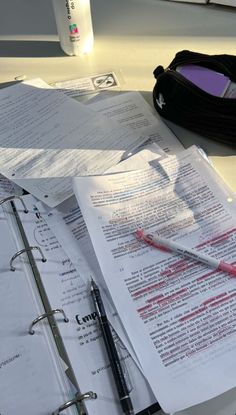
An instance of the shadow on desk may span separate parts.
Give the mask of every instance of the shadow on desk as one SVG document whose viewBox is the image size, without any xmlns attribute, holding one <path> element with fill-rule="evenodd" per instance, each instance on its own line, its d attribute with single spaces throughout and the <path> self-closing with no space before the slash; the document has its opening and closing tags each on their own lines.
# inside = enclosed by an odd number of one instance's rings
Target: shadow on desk
<svg viewBox="0 0 236 415">
<path fill-rule="evenodd" d="M 174 123 L 163 118 L 162 119 L 163 121 L 170 129 L 176 136 L 183 146 L 186 148 L 190 147 L 192 145 L 198 145 L 203 149 L 207 156 L 217 156 L 221 157 L 230 156 L 236 156 L 236 147 L 231 146 L 227 145 L 215 140 L 209 139 L 205 137 L 201 136 Z M 156 111 L 153 104 L 153 100 L 152 91 L 139 91 L 143 97 L 147 102 L 149 104 L 154 115 L 159 116 Z M 90 94 L 78 97 L 76 99 L 81 102 L 85 104 L 90 103 L 97 100 L 97 92 L 93 93 L 95 94 Z M 132 92 L 127 90 L 118 91 L 110 90 L 105 90 L 99 92 L 100 97 L 107 98 L 112 98 L 118 93 Z"/>
<path fill-rule="evenodd" d="M 64 57 L 65 55 L 60 48 L 59 42 L 55 41 L 34 41 L 28 40 L 30 41 L 20 40 L 0 40 L 0 57 L 31 57 Z"/>
</svg>

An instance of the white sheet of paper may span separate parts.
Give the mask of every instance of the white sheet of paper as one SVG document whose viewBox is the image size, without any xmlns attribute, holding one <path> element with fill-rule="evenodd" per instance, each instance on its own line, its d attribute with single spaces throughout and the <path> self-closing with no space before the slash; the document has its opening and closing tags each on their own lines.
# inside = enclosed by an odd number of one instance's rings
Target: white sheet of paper
<svg viewBox="0 0 236 415">
<path fill-rule="evenodd" d="M 0 135 L 0 159 L 1 171 L 5 176 L 14 181 L 50 206 L 54 206 L 72 195 L 71 180 L 70 176 L 101 173 L 119 161 L 126 152 L 128 153 L 138 147 L 144 140 L 135 132 L 121 126 L 80 103 L 55 90 L 40 79 L 30 80 L 4 89 L 0 91 L 1 124 Z"/>
<path fill-rule="evenodd" d="M 70 97 L 76 97 L 83 96 L 89 94 L 93 94 L 102 90 L 108 90 L 113 89 L 119 87 L 119 82 L 117 77 L 114 72 L 105 72 L 107 73 L 96 74 L 86 77 L 69 80 L 58 82 L 50 84 L 59 91 L 64 93 Z"/>
<path fill-rule="evenodd" d="M 89 283 L 92 277 L 103 289 L 109 303 L 108 311 L 113 310 L 109 316 L 111 322 L 112 321 L 115 308 L 109 292 L 107 292 L 106 287 L 88 231 L 76 198 L 73 196 L 55 208 L 48 208 L 39 201 L 36 205 L 40 212 L 40 214 L 47 223 L 67 255 L 78 270 L 80 270 L 80 274 L 85 284 Z M 144 149 L 110 169 L 107 171 L 116 172 L 137 169 L 142 165 L 146 166 L 148 162 L 159 159 L 163 156 L 159 154 L 159 147 L 154 143 L 146 145 Z M 132 346 L 123 330 L 122 325 L 116 323 L 115 327 L 117 332 L 138 366 L 140 366 Z"/>
<path fill-rule="evenodd" d="M 30 278 L 26 267 L 24 268 L 19 257 L 14 264 L 16 268 L 15 272 L 11 272 L 9 263 L 11 258 L 17 251 L 17 247 L 12 238 L 9 225 L 1 206 L 0 208 L 0 272 L 1 276 L 0 287 L 0 311 L 1 315 L 0 334 L 0 414 L 7 415 L 23 414 L 28 415 L 41 415 L 50 414 L 66 401 L 72 398 L 72 394 L 69 390 L 69 383 L 65 383 L 65 373 L 59 369 L 60 362 L 58 352 L 55 356 L 55 348 L 49 340 L 55 341 L 49 335 L 50 331 L 42 322 L 33 336 L 28 333 L 30 324 L 42 311 L 38 305 L 36 297 L 30 282 Z M 72 406 L 69 411 L 71 415 L 77 413 Z M 64 381 L 59 378 L 62 374 Z"/>
<path fill-rule="evenodd" d="M 14 195 L 21 195 L 22 193 L 22 189 L 13 182 L 8 179 L 4 176 L 0 174 L 0 201 L 6 197 Z"/>
<path fill-rule="evenodd" d="M 157 113 L 154 112 L 140 93 L 136 91 L 131 92 L 123 93 L 117 93 L 115 96 L 92 103 L 88 101 L 87 105 L 94 110 L 107 117 L 118 122 L 124 126 L 129 127 L 135 131 L 140 135 L 145 135 L 147 139 L 158 144 L 167 154 L 174 154 L 185 149 L 178 139 L 165 124 Z"/>
<path fill-rule="evenodd" d="M 234 357 L 236 349 L 234 309 L 236 305 L 236 292 L 235 279 L 224 273 L 215 271 L 204 265 L 171 253 L 162 252 L 136 240 L 133 232 L 140 227 L 197 249 L 231 263 L 236 263 L 236 234 L 235 229 L 236 197 L 225 188 L 223 183 L 211 167 L 200 155 L 196 148 L 191 148 L 177 157 L 171 156 L 163 160 L 154 168 L 132 172 L 86 178 L 78 177 L 74 179 L 74 190 L 89 231 L 98 260 L 109 291 L 145 374 L 160 404 L 166 412 L 172 413 L 212 398 L 235 386 L 236 382 L 236 365 Z"/>
<path fill-rule="evenodd" d="M 76 198 L 72 196 L 57 207 L 52 209 L 42 205 L 41 202 L 36 204 L 43 217 L 51 229 L 66 253 L 76 268 L 77 267 L 81 272 L 81 276 L 85 283 L 89 282 L 92 274 L 94 279 L 100 281 L 102 277 L 100 269 L 87 228 Z M 147 163 L 160 158 L 158 145 L 154 144 L 149 144 L 146 148 L 115 166 L 108 170 L 107 173 L 135 170 L 139 169 L 142 166 L 147 166 Z"/>
<path fill-rule="evenodd" d="M 96 318 L 96 314 L 90 292 L 91 277 L 97 281 L 99 277 L 99 267 L 94 271 L 93 266 L 92 252 L 88 252 L 92 260 L 87 264 L 83 257 L 83 250 L 87 248 L 82 237 L 86 230 L 82 227 L 77 231 L 81 233 L 80 246 L 78 250 L 78 269 L 74 266 L 45 220 L 42 210 L 38 210 L 35 199 L 30 195 L 23 198 L 29 210 L 27 215 L 23 213 L 21 205 L 17 203 L 21 219 L 30 245 L 39 245 L 47 258 L 47 262 L 36 261 L 50 304 L 52 308 L 62 308 L 69 319 L 69 323 L 59 325 L 60 332 L 81 391 L 91 390 L 97 393 L 98 397 L 95 401 L 89 399 L 84 402 L 89 413 L 96 415 L 104 414 L 121 415 L 122 413 L 107 355 Z M 122 361 L 125 365 L 125 373 L 128 385 L 132 389 L 131 396 L 136 413 L 155 403 L 155 398 L 146 380 L 121 342 L 117 337 L 117 342 Z M 115 312 L 104 296 L 103 290 L 101 290 L 110 322 L 119 335 L 123 329 Z M 73 220 L 73 212 L 70 219 Z"/>
</svg>

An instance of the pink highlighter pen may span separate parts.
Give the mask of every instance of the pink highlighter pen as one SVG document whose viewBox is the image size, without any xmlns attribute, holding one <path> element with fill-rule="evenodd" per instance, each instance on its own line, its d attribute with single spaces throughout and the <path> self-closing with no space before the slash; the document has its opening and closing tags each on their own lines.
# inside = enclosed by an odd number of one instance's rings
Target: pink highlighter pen
<svg viewBox="0 0 236 415">
<path fill-rule="evenodd" d="M 136 238 L 141 240 L 145 242 L 149 245 L 154 247 L 160 250 L 177 253 L 183 256 L 190 257 L 190 258 L 203 263 L 216 270 L 223 271 L 230 274 L 231 276 L 236 277 L 236 267 L 223 261 L 211 257 L 200 252 L 194 250 L 190 248 L 186 248 L 181 245 L 180 244 L 168 239 L 150 234 L 145 233 L 145 230 L 140 229 L 135 232 Z"/>
</svg>

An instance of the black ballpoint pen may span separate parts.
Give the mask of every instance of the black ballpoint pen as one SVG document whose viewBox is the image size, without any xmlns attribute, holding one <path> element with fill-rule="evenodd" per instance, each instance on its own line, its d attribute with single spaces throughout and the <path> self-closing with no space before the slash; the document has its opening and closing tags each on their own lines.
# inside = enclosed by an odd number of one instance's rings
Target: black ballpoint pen
<svg viewBox="0 0 236 415">
<path fill-rule="evenodd" d="M 97 314 L 106 348 L 115 382 L 121 406 L 122 410 L 125 415 L 134 415 L 134 412 L 128 389 L 116 347 L 114 341 L 105 310 L 100 293 L 99 289 L 95 282 L 92 279 L 91 284 L 91 292 Z"/>
</svg>

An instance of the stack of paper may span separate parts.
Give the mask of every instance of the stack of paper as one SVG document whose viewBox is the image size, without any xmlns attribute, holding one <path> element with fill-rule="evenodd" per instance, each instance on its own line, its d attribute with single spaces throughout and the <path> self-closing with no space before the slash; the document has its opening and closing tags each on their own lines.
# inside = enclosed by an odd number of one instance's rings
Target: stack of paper
<svg viewBox="0 0 236 415">
<path fill-rule="evenodd" d="M 236 234 L 235 230 L 236 208 L 236 195 L 229 191 L 206 160 L 201 157 L 196 148 L 183 151 L 179 156 L 170 156 L 142 170 L 131 171 L 118 174 L 74 179 L 74 189 L 94 247 L 106 285 L 134 349 L 144 373 L 156 397 L 164 410 L 169 413 L 175 412 L 210 399 L 234 387 L 236 383 L 234 357 L 236 346 L 234 310 L 236 303 L 236 294 L 235 279 L 226 272 L 221 272 L 198 261 L 153 248 L 137 240 L 135 236 L 136 230 L 141 228 L 152 234 L 157 234 L 212 257 L 232 264 L 236 264 Z"/>
<path fill-rule="evenodd" d="M 78 102 L 55 90 L 40 79 L 31 80 L 0 90 L 1 112 L 0 151 L 0 172 L 20 186 L 47 204 L 52 207 L 57 205 L 72 195 L 71 177 L 79 175 L 101 174 L 110 167 L 129 155 L 148 139 L 155 141 L 167 151 L 176 151 L 182 147 L 178 140 L 158 117 L 153 115 L 145 101 L 138 93 L 129 95 L 125 98 L 116 99 L 109 105 L 110 111 L 101 104 L 93 104 L 93 109 Z"/>
<path fill-rule="evenodd" d="M 120 415 L 121 411 L 109 362 L 98 327 L 89 289 L 92 277 L 99 285 L 127 375 L 127 381 L 136 413 L 158 401 L 165 412 L 171 413 L 185 409 L 213 398 L 233 388 L 236 384 L 235 343 L 236 324 L 234 314 L 236 293 L 235 280 L 229 274 L 175 254 L 150 247 L 135 238 L 135 232 L 141 228 L 150 233 L 160 235 L 214 258 L 232 265 L 236 264 L 236 234 L 235 230 L 236 198 L 195 146 L 186 150 L 161 120 L 149 107 L 140 94 L 132 92 L 93 102 L 86 106 L 75 101 L 50 87 L 41 80 L 34 80 L 0 91 L 0 98 L 4 104 L 0 136 L 0 155 L 3 196 L 13 192 L 5 186 L 13 181 L 32 193 L 23 197 L 29 211 L 26 216 L 20 203 L 16 204 L 29 244 L 41 247 L 47 258 L 47 263 L 36 261 L 51 308 L 65 310 L 70 323 L 60 325 L 60 332 L 77 380 L 82 391 L 93 390 L 99 395 L 95 405 L 93 400 L 86 401 L 86 410 L 93 415 L 107 414 Z"/>
</svg>

